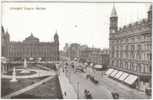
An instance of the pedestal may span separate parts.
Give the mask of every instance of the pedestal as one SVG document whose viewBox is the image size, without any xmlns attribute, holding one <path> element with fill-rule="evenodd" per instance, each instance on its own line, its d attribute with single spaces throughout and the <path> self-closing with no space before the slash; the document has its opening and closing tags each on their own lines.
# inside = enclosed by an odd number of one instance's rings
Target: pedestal
<svg viewBox="0 0 153 100">
<path fill-rule="evenodd" d="M 31 72 L 26 69 L 24 69 L 19 73 L 29 73 Z"/>
</svg>

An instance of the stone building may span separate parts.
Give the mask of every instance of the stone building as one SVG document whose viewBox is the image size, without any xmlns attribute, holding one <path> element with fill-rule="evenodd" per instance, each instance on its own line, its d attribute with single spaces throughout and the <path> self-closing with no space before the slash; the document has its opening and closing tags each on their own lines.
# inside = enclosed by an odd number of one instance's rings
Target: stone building
<svg viewBox="0 0 153 100">
<path fill-rule="evenodd" d="M 134 84 L 135 86 L 133 87 L 140 89 L 140 90 L 144 90 L 148 87 L 151 87 L 151 73 L 152 63 L 151 65 L 152 57 L 152 6 L 150 6 L 150 7 L 147 13 L 148 13 L 148 17 L 139 21 L 137 21 L 128 25 L 123 26 L 122 28 L 118 28 L 118 18 L 116 10 L 114 5 L 110 18 L 110 29 L 109 27 L 110 32 L 109 36 L 110 36 L 109 40 L 110 56 L 110 63 L 109 67 L 114 70 L 117 70 L 111 73 L 112 77 L 119 76 L 121 77 L 126 75 L 122 74 L 119 75 L 119 73 L 127 73 L 127 78 L 126 76 L 124 80 L 119 80 L 130 85 Z M 131 80 L 129 79 L 130 75 L 133 76 L 131 75 L 135 76 L 134 80 L 131 77 Z M 133 81 L 132 83 L 127 81 L 127 80 L 131 81 L 132 80 Z"/>
<path fill-rule="evenodd" d="M 78 57 L 79 57 L 79 54 L 80 44 L 76 43 L 72 43 L 72 45 L 71 43 L 67 50 L 67 56 L 72 60 L 73 60 Z"/>
<path fill-rule="evenodd" d="M 103 67 L 103 68 L 107 68 L 109 64 L 109 49 L 105 49 L 103 50 L 92 50 L 92 52 L 90 53 L 88 58 L 90 62 L 100 65 L 104 66 Z"/>
<path fill-rule="evenodd" d="M 59 38 L 57 32 L 55 33 L 54 37 L 54 41 L 52 42 L 40 42 L 38 38 L 34 37 L 33 34 L 32 34 L 26 38 L 21 42 L 22 41 L 17 42 L 19 41 L 10 41 L 10 36 L 8 32 L 4 30 L 3 25 L 2 27 L 2 34 L 1 38 L 2 48 L 2 56 L 5 57 L 10 60 L 18 60 L 26 58 L 40 58 L 44 61 L 55 61 L 59 60 Z"/>
</svg>

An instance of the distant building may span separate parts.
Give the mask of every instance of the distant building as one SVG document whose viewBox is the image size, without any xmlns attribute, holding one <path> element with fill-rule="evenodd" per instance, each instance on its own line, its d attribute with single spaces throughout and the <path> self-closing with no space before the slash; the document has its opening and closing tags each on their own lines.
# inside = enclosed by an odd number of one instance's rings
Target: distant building
<svg viewBox="0 0 153 100">
<path fill-rule="evenodd" d="M 57 32 L 55 33 L 54 37 L 54 41 L 52 42 L 40 42 L 38 38 L 34 37 L 33 34 L 32 34 L 26 38 L 21 42 L 14 41 L 10 41 L 10 36 L 8 32 L 4 30 L 3 25 L 2 27 L 2 33 L 1 31 L 2 35 L 1 37 L 2 47 L 2 56 L 8 58 L 10 60 L 17 60 L 27 58 L 40 58 L 44 61 L 55 61 L 59 60 L 59 38 Z"/>
<path fill-rule="evenodd" d="M 87 61 L 88 61 L 90 53 L 92 52 L 91 48 L 87 47 L 89 46 L 84 45 L 80 47 L 79 56 L 80 62 L 84 62 L 83 63 Z"/>
<path fill-rule="evenodd" d="M 109 49 L 105 49 L 101 50 L 100 48 L 91 48 L 86 45 L 82 45 L 75 43 L 73 43 L 69 45 L 67 44 L 65 45 L 64 50 L 65 53 L 67 57 L 68 57 L 72 60 L 76 59 L 75 58 L 79 59 L 79 61 L 83 63 L 87 62 L 96 63 L 94 64 L 104 65 L 102 66 L 106 68 L 107 66 L 108 68 L 109 62 Z"/>
<path fill-rule="evenodd" d="M 67 57 L 68 57 L 72 60 L 76 59 L 74 58 L 79 58 L 80 60 L 84 62 L 85 61 L 87 60 L 89 55 L 91 51 L 91 49 L 86 45 L 81 45 L 77 43 L 73 43 L 69 45 L 67 43 L 64 48 L 64 52 L 65 52 Z"/>
<path fill-rule="evenodd" d="M 110 67 L 118 71 L 121 71 L 126 73 L 131 76 L 134 75 L 138 77 L 136 83 L 134 83 L 138 89 L 143 90 L 148 87 L 151 87 L 151 73 L 152 63 L 151 65 L 152 57 L 152 6 L 150 6 L 150 8 L 148 12 L 148 16 L 147 19 L 144 19 L 140 21 L 137 21 L 128 25 L 123 26 L 123 28 L 118 28 L 118 18 L 117 13 L 115 7 L 113 7 L 110 19 L 110 29 L 109 27 L 110 33 L 109 43 L 110 53 Z M 123 80 L 126 84 L 127 83 L 129 82 L 125 80 L 128 80 L 129 76 Z M 124 76 L 123 73 L 120 77 Z M 113 77 L 116 74 L 112 74 Z M 117 72 L 116 76 L 118 74 Z"/>
<path fill-rule="evenodd" d="M 109 64 L 109 50 L 107 49 L 103 49 L 105 50 L 92 50 L 92 51 L 89 56 L 89 61 L 93 63 L 101 65 L 105 68 L 107 68 Z"/>
<path fill-rule="evenodd" d="M 68 55 L 68 57 L 72 60 L 78 57 L 79 57 L 79 52 L 80 44 L 74 43 L 72 43 L 68 49 L 67 51 Z"/>
</svg>

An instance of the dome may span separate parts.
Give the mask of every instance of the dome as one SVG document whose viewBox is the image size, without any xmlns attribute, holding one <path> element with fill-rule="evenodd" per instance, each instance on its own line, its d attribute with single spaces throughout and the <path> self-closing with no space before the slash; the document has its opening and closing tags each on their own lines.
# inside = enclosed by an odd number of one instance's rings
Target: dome
<svg viewBox="0 0 153 100">
<path fill-rule="evenodd" d="M 24 41 L 24 42 L 33 43 L 39 42 L 39 39 L 33 36 L 32 32 L 31 35 L 27 37 Z"/>
</svg>

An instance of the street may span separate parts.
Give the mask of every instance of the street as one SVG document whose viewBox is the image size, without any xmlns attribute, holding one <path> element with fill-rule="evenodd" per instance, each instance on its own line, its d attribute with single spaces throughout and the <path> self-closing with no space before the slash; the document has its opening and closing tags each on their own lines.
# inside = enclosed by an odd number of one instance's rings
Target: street
<svg viewBox="0 0 153 100">
<path fill-rule="evenodd" d="M 79 81 L 79 99 L 83 99 L 85 98 L 84 94 L 84 90 L 86 89 L 90 91 L 92 95 L 93 98 L 96 99 L 103 99 L 101 98 L 106 99 L 112 99 L 111 93 L 109 92 L 107 88 L 101 85 L 97 85 L 93 83 L 89 80 L 87 80 L 85 74 L 78 72 L 73 73 L 72 70 L 67 73 L 67 77 L 69 78 L 70 82 L 73 86 L 77 94 L 78 92 L 78 88 L 77 84 Z"/>
<path fill-rule="evenodd" d="M 117 92 L 119 94 L 119 98 L 122 99 L 147 99 L 152 98 L 148 96 L 143 92 L 141 92 L 135 89 L 133 89 L 127 86 L 112 79 L 104 76 L 103 78 L 102 75 L 100 79 L 99 80 L 99 84 L 95 84 L 88 79 L 86 77 L 86 73 L 79 72 L 75 72 L 70 68 L 68 68 L 66 74 L 66 75 L 68 78 L 70 82 L 73 86 L 76 92 L 76 93 L 80 93 L 78 94 L 80 99 L 84 99 L 85 98 L 84 94 L 84 90 L 86 89 L 90 91 L 92 95 L 93 98 L 96 99 L 112 99 L 111 91 L 112 92 Z M 78 84 L 79 82 L 79 86 Z"/>
</svg>

